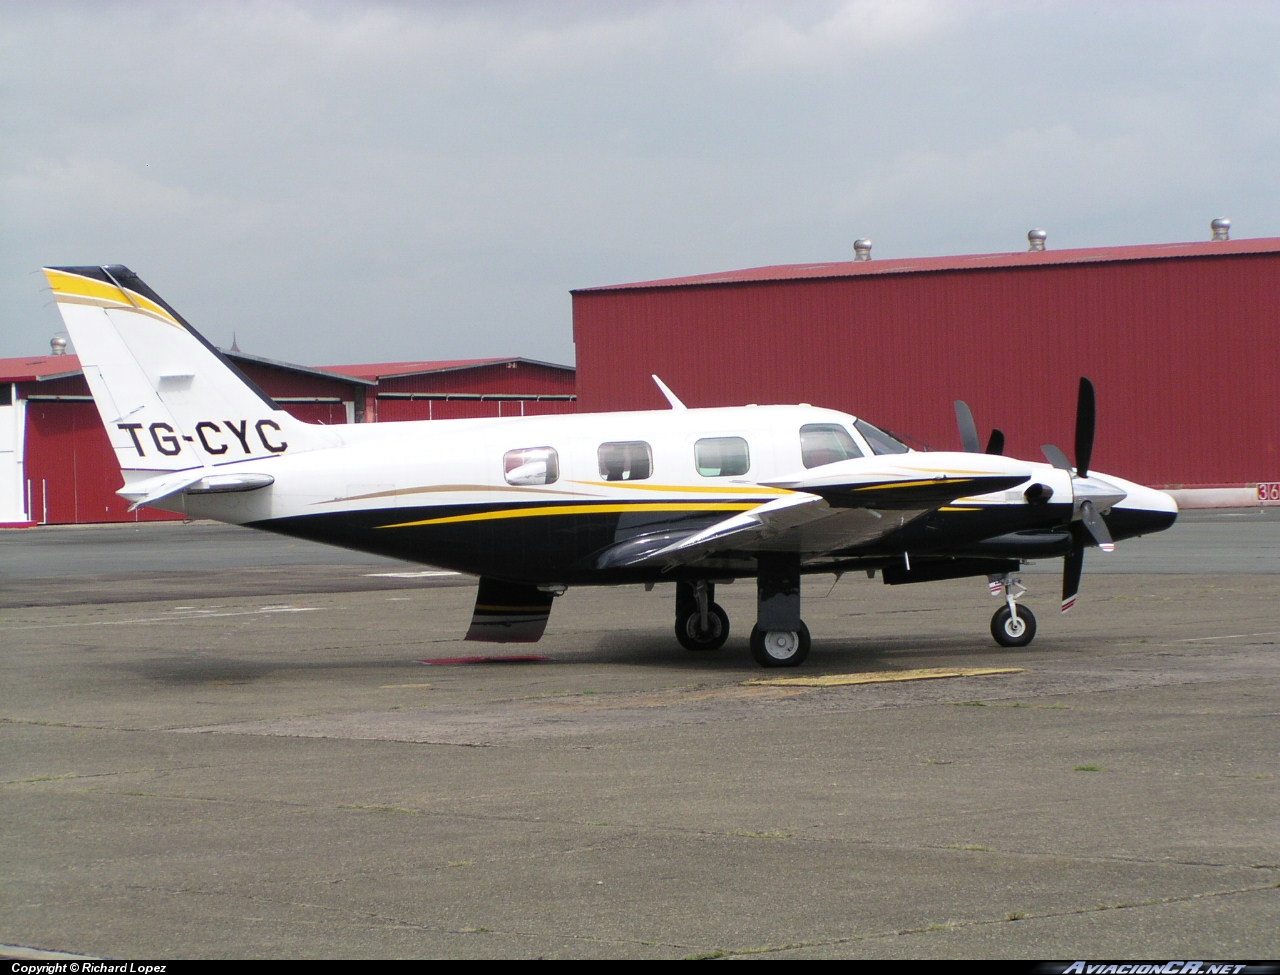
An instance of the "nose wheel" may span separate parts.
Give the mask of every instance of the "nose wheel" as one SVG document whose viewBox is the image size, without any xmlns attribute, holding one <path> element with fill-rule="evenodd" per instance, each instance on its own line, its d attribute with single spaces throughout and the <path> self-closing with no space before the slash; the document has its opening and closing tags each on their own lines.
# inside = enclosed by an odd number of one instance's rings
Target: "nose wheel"
<svg viewBox="0 0 1280 975">
<path fill-rule="evenodd" d="M 991 633 L 997 643 L 1005 647 L 1024 647 L 1031 643 L 1036 633 L 1036 618 L 1029 608 L 1014 603 L 997 609 L 991 620 Z"/>
<path fill-rule="evenodd" d="M 990 627 L 991 634 L 998 644 L 1005 647 L 1023 647 L 1031 643 L 1036 633 L 1036 618 L 1030 609 L 1019 605 L 1017 601 L 1027 590 L 1012 573 L 988 576 L 990 593 L 995 596 L 1003 597 L 1005 604 L 993 614 Z"/>
</svg>

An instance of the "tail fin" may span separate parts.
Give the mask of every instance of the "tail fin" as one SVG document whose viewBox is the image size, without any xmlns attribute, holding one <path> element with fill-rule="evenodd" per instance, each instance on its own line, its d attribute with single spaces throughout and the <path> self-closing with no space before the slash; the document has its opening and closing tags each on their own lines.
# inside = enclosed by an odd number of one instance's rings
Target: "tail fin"
<svg viewBox="0 0 1280 975">
<path fill-rule="evenodd" d="M 193 471 L 330 445 L 325 428 L 304 424 L 283 411 L 128 268 L 116 266 L 44 268 L 127 484 L 163 472 Z"/>
</svg>

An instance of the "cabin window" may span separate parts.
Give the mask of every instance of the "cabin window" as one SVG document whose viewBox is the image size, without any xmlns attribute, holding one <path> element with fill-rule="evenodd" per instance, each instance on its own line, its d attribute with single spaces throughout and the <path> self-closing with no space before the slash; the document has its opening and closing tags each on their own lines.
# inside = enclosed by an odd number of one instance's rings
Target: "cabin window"
<svg viewBox="0 0 1280 975">
<path fill-rule="evenodd" d="M 736 475 L 744 475 L 750 467 L 748 446 L 746 441 L 739 437 L 700 438 L 695 445 L 695 463 L 699 474 L 708 477 Z"/>
<path fill-rule="evenodd" d="M 908 453 L 911 448 L 888 433 L 863 420 L 855 420 L 855 427 L 867 441 L 875 455 Z"/>
<path fill-rule="evenodd" d="M 616 442 L 601 444 L 598 450 L 599 471 L 601 478 L 607 481 L 638 480 L 650 477 L 652 472 L 652 453 L 649 443 L 637 441 L 635 442 Z"/>
<path fill-rule="evenodd" d="M 803 465 L 808 469 L 836 462 L 863 456 L 847 429 L 840 424 L 822 423 L 801 426 L 800 435 Z"/>
<path fill-rule="evenodd" d="M 504 456 L 504 469 L 506 482 L 513 485 L 542 485 L 554 483 L 559 477 L 558 453 L 553 447 L 544 447 L 524 448 L 507 451 Z"/>
</svg>

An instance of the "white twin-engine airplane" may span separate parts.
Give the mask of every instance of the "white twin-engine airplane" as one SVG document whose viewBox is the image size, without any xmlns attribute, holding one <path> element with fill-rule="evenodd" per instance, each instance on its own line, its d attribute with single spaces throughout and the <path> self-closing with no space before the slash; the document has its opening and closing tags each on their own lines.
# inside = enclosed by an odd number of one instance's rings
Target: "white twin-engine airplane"
<svg viewBox="0 0 1280 975">
<path fill-rule="evenodd" d="M 668 582 L 676 584 L 676 638 L 689 650 L 717 650 L 727 640 L 730 620 L 714 599 L 714 583 L 755 576 L 759 608 L 749 647 L 764 667 L 797 666 L 808 656 L 811 638 L 801 616 L 801 576 L 861 569 L 893 585 L 984 575 L 1003 602 L 991 621 L 992 635 L 1003 646 L 1025 646 L 1035 635 L 1035 617 L 1016 601 L 1024 589 L 1013 575 L 1027 559 L 1064 557 L 1063 611 L 1076 600 L 1086 548 L 1165 529 L 1175 522 L 1177 505 L 1167 494 L 1089 469 L 1095 413 L 1092 384 L 1081 380 L 1074 466 L 1057 447 L 1045 447 L 1049 465 L 1005 458 L 998 430 L 982 453 L 972 415 L 962 402 L 956 408 L 965 452 L 917 452 L 860 418 L 807 405 L 688 409 L 660 382 L 669 410 L 513 418 L 418 421 L 326 426 L 303 423 L 277 407 L 135 274 L 121 265 L 45 269 L 125 478 L 120 494 L 131 502 L 478 575 L 478 597 L 467 640 L 532 643 L 542 636 L 554 597 L 570 586 Z"/>
</svg>

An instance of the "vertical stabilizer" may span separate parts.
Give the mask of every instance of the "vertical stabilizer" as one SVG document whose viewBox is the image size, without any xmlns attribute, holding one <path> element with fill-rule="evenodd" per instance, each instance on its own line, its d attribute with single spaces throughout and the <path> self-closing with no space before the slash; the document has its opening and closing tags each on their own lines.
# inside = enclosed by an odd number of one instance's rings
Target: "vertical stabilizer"
<svg viewBox="0 0 1280 975">
<path fill-rule="evenodd" d="M 126 481 L 132 472 L 182 471 L 280 455 L 330 445 L 325 428 L 302 423 L 283 411 L 128 268 L 118 266 L 45 268 L 46 274 Z"/>
</svg>

